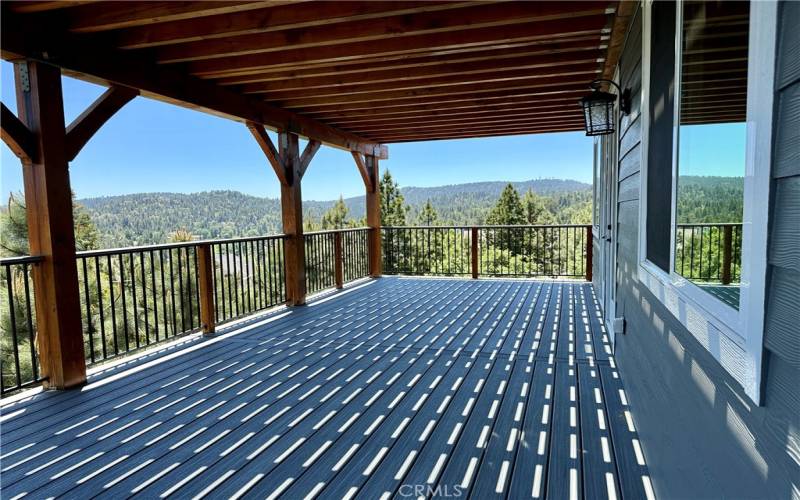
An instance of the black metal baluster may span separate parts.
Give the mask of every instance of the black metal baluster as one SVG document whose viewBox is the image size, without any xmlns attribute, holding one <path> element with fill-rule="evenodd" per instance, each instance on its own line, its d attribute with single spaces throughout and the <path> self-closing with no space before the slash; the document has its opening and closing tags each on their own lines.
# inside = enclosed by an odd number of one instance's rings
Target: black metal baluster
<svg viewBox="0 0 800 500">
<path fill-rule="evenodd" d="M 88 271 L 85 257 L 79 257 L 82 264 L 84 283 L 84 293 L 86 308 L 86 323 L 85 328 L 88 335 L 90 356 L 91 363 L 95 362 L 92 321 L 90 302 L 90 295 L 88 279 Z"/>
<path fill-rule="evenodd" d="M 15 371 L 16 387 L 20 387 L 22 383 L 21 380 L 21 372 L 19 358 L 19 348 L 18 344 L 14 298 L 14 293 L 11 276 L 11 266 L 5 266 L 6 282 L 8 292 L 9 312 L 9 317 L 12 336 L 12 343 Z"/>
<path fill-rule="evenodd" d="M 39 369 L 36 351 L 31 302 L 31 297 L 29 281 L 29 276 L 28 263 L 23 263 L 23 279 L 26 301 L 27 325 L 29 336 L 29 342 L 31 358 L 33 380 L 39 380 Z"/>
</svg>

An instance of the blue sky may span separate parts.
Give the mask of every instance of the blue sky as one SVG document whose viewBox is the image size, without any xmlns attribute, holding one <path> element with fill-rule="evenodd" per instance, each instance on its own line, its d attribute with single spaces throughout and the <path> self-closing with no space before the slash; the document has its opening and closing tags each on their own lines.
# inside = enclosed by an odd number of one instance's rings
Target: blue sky
<svg viewBox="0 0 800 500">
<path fill-rule="evenodd" d="M 137 96 L 109 121 L 84 148 L 70 166 L 72 187 L 79 198 L 139 192 L 193 192 L 216 189 L 232 189 L 259 196 L 278 197 L 279 185 L 256 143 L 242 124 Z M 402 186 L 427 186 L 489 180 L 524 180 L 543 177 L 566 178 L 592 182 L 592 141 L 580 132 L 572 133 L 390 145 L 390 159 L 381 163 L 381 168 L 389 168 Z M 303 182 L 304 199 L 332 199 L 342 194 L 346 197 L 363 194 L 363 185 L 349 153 L 324 146 L 317 154 Z M 68 123 L 104 91 L 103 87 L 64 77 L 65 118 Z M 16 158 L 3 144 L 0 194 L 5 198 L 8 192 L 22 190 L 21 169 Z M 3 61 L 0 67 L 2 101 L 16 113 L 12 65 Z"/>
<path fill-rule="evenodd" d="M 72 187 L 79 198 L 140 192 L 193 192 L 217 189 L 232 189 L 259 196 L 278 197 L 279 186 L 260 149 L 242 124 L 145 98 L 139 97 L 127 105 L 104 126 L 80 153 L 70 167 Z M 397 144 L 390 145 L 390 159 L 381 163 L 382 169 L 389 168 L 401 186 L 428 186 L 490 180 L 523 180 L 552 177 L 592 182 L 592 140 L 580 132 L 523 136 Z M 322 200 L 360 195 L 364 187 L 348 152 L 324 146 L 317 154 L 303 182 L 304 199 Z M 64 77 L 65 121 L 70 122 L 104 91 L 103 87 Z M 22 190 L 21 168 L 16 158 L 4 144 L 1 153 L 0 193 L 3 199 L 9 192 Z M 732 162 L 744 158 L 736 148 L 714 149 L 713 156 L 704 155 L 706 175 L 730 175 Z M 16 113 L 12 65 L 4 61 L 0 64 L 2 101 Z M 721 126 L 693 135 L 693 144 L 714 143 L 738 132 Z"/>
</svg>

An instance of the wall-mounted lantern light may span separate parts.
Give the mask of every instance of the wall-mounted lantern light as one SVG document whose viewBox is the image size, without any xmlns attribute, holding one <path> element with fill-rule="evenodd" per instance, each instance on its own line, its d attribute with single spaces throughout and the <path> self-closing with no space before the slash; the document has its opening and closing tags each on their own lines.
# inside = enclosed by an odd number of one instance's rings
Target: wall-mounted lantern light
<svg viewBox="0 0 800 500">
<path fill-rule="evenodd" d="M 592 82 L 589 87 L 593 89 L 592 93 L 581 99 L 580 104 L 583 109 L 585 124 L 586 136 L 605 135 L 615 132 L 615 119 L 614 106 L 618 98 L 620 99 L 620 109 L 623 114 L 630 114 L 630 89 L 622 90 L 619 85 L 610 80 L 599 79 Z M 601 85 L 605 82 L 617 87 L 619 95 L 606 92 L 600 90 Z"/>
</svg>

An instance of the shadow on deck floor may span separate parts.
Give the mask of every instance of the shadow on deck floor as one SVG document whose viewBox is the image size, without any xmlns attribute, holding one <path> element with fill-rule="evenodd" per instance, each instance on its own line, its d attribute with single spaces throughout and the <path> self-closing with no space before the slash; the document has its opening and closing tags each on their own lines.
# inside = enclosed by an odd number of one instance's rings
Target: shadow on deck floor
<svg viewBox="0 0 800 500">
<path fill-rule="evenodd" d="M 381 278 L 334 296 L 252 322 L 215 341 L 202 340 L 187 349 L 125 374 L 98 376 L 80 391 L 42 393 L 3 408 L 1 464 L 3 497 L 152 498 L 171 496 L 178 498 L 306 498 L 454 496 L 480 498 L 643 498 L 652 495 L 644 460 L 591 284 L 578 282 Z"/>
</svg>

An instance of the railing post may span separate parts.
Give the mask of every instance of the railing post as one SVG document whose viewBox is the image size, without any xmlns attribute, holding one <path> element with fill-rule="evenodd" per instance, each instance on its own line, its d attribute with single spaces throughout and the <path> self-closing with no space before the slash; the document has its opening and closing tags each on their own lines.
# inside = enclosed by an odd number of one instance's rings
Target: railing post
<svg viewBox="0 0 800 500">
<path fill-rule="evenodd" d="M 344 277 L 343 276 L 343 260 L 342 237 L 342 231 L 338 231 L 334 233 L 334 236 L 335 278 L 335 285 L 337 289 L 343 288 Z"/>
<path fill-rule="evenodd" d="M 723 228 L 723 252 L 722 273 L 721 280 L 724 285 L 730 284 L 731 280 L 732 254 L 732 225 L 725 225 Z"/>
<path fill-rule="evenodd" d="M 593 264 L 593 246 L 592 229 L 591 225 L 586 227 L 586 256 L 585 271 L 586 281 L 591 282 L 593 279 L 593 272 L 592 268 Z"/>
<path fill-rule="evenodd" d="M 202 329 L 204 333 L 213 333 L 215 330 L 215 308 L 214 297 L 213 274 L 213 263 L 210 244 L 205 243 L 196 246 L 198 266 L 198 283 L 200 303 L 200 316 Z"/>
<path fill-rule="evenodd" d="M 473 226 L 471 229 L 471 258 L 472 278 L 477 280 L 479 273 L 478 259 L 479 253 L 479 246 L 478 237 L 479 233 L 478 228 Z"/>
<path fill-rule="evenodd" d="M 370 228 L 369 237 L 369 269 L 371 277 L 380 277 L 382 273 L 381 222 L 381 218 L 379 174 L 379 161 L 377 157 L 368 155 L 365 158 L 365 164 L 369 178 L 370 183 L 367 187 L 366 194 L 366 205 L 367 223 Z"/>
</svg>

